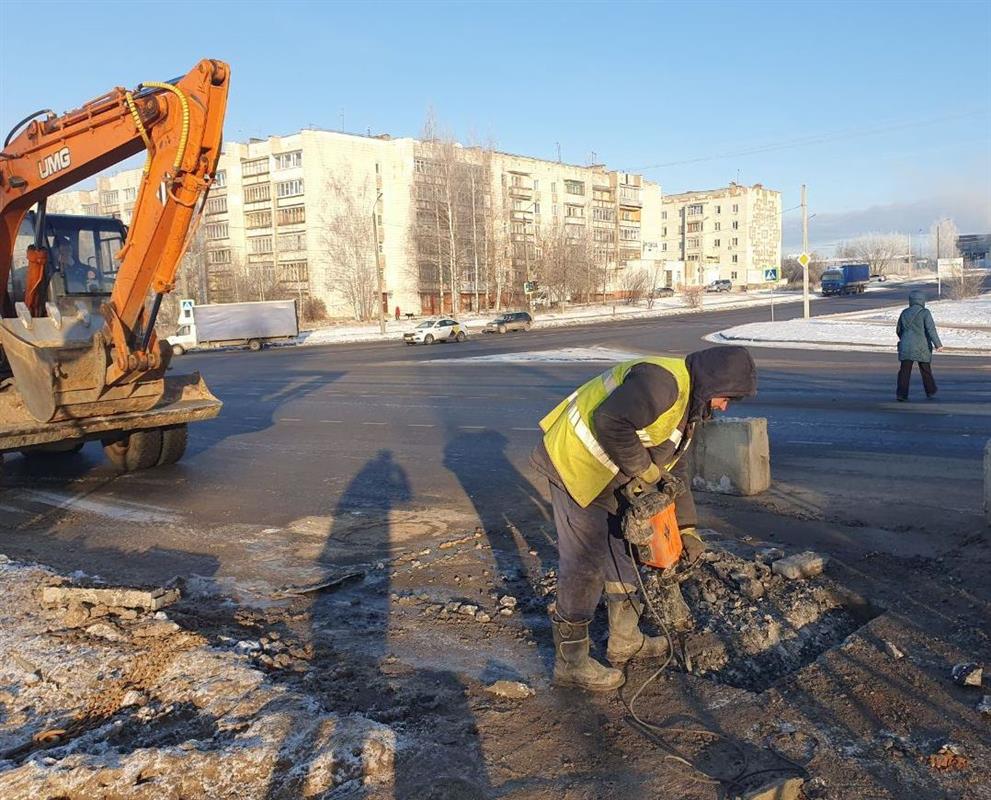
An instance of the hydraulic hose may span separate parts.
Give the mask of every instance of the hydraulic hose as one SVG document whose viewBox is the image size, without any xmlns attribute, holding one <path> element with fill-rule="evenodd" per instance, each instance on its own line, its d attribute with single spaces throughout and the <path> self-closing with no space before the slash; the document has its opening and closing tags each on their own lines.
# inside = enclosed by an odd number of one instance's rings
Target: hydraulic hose
<svg viewBox="0 0 991 800">
<path fill-rule="evenodd" d="M 187 144 L 190 125 L 190 120 L 189 103 L 183 92 L 177 87 L 169 83 L 153 82 L 146 82 L 140 85 L 143 87 L 156 88 L 171 92 L 178 98 L 182 111 L 182 124 L 179 143 L 173 165 L 173 169 L 178 171 L 181 166 Z"/>
</svg>

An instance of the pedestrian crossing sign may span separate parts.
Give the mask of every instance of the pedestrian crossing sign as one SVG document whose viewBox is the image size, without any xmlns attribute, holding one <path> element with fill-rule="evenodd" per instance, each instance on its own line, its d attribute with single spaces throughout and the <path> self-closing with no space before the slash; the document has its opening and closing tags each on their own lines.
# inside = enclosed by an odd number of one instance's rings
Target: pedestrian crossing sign
<svg viewBox="0 0 991 800">
<path fill-rule="evenodd" d="M 180 302 L 180 307 L 182 314 L 191 313 L 194 306 L 194 300 L 190 299 L 182 299 Z"/>
<path fill-rule="evenodd" d="M 764 271 L 764 281 L 767 282 L 778 281 L 778 268 L 765 268 Z"/>
</svg>

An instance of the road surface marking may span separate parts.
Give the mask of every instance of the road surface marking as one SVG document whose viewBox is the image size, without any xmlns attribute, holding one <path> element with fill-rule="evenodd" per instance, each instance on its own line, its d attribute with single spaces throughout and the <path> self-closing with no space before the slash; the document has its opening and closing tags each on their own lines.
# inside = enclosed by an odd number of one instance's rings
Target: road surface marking
<svg viewBox="0 0 991 800">
<path fill-rule="evenodd" d="M 486 429 L 486 426 L 478 425 L 462 425 L 457 427 L 461 429 L 480 430 Z"/>
<path fill-rule="evenodd" d="M 179 516 L 171 511 L 142 503 L 129 503 L 121 500 L 115 503 L 96 500 L 54 491 L 30 490 L 19 490 L 27 499 L 59 509 L 83 511 L 105 517 L 125 521 L 136 522 L 161 523 L 178 521 Z"/>
<path fill-rule="evenodd" d="M 281 418 L 277 421 L 282 422 L 300 422 L 303 420 L 299 418 Z"/>
<path fill-rule="evenodd" d="M 427 397 L 431 399 L 447 399 L 451 396 L 445 395 L 428 395 Z"/>
<path fill-rule="evenodd" d="M 343 424 L 343 420 L 330 420 L 324 419 L 319 421 L 322 423 L 329 424 Z"/>
<path fill-rule="evenodd" d="M 362 422 L 363 425 L 385 425 L 388 423 L 384 422 L 380 422 L 376 421 L 377 422 Z"/>
<path fill-rule="evenodd" d="M 408 426 L 411 427 L 417 427 L 432 428 L 436 426 L 432 424 L 430 424 L 409 423 Z"/>
<path fill-rule="evenodd" d="M 541 429 L 538 427 L 512 427 L 511 430 L 518 431 L 538 431 Z"/>
</svg>

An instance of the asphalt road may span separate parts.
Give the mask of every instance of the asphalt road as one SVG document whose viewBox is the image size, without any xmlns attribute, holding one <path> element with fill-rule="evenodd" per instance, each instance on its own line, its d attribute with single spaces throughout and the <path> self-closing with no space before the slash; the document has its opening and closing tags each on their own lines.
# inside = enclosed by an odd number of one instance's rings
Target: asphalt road
<svg viewBox="0 0 991 800">
<path fill-rule="evenodd" d="M 639 353 L 685 353 L 706 346 L 702 336 L 725 327 L 769 318 L 767 307 L 476 337 L 463 344 L 409 348 L 396 344 L 363 344 L 190 355 L 176 361 L 177 370 L 200 369 L 225 406 L 219 419 L 194 426 L 186 458 L 172 467 L 118 477 L 111 471 L 96 443 L 58 465 L 8 457 L 0 500 L 0 552 L 124 580 L 155 579 L 186 572 L 272 584 L 298 577 L 321 559 L 346 558 L 348 543 L 368 533 L 365 519 L 387 491 L 395 547 L 424 534 L 452 534 L 481 525 L 487 530 L 520 530 L 519 547 L 551 533 L 545 485 L 528 466 L 528 455 L 538 438 L 537 422 L 564 394 L 604 368 L 602 363 L 513 362 L 513 354 L 595 347 Z M 775 485 L 770 493 L 754 501 L 700 496 L 704 523 L 743 535 L 756 527 L 788 537 L 789 531 L 888 548 L 938 537 L 961 538 L 981 527 L 981 453 L 991 430 L 991 358 L 938 357 L 933 369 L 940 386 L 939 401 L 926 403 L 915 375 L 913 403 L 894 403 L 895 355 L 754 348 L 760 374 L 759 398 L 734 408 L 732 414 L 768 417 Z M 902 302 L 904 286 L 856 297 L 815 300 L 812 313 L 849 311 Z M 778 319 L 800 315 L 800 303 L 776 307 Z"/>
</svg>

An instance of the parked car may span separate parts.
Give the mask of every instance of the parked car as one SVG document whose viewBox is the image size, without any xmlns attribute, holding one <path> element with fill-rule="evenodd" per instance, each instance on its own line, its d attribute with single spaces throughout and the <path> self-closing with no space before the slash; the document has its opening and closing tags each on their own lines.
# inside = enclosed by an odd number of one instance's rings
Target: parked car
<svg viewBox="0 0 991 800">
<path fill-rule="evenodd" d="M 406 345 L 423 344 L 432 344 L 436 342 L 446 342 L 453 341 L 459 343 L 465 341 L 468 335 L 467 328 L 455 320 L 447 317 L 443 318 L 427 320 L 418 324 L 414 330 L 404 334 L 403 339 Z"/>
<path fill-rule="evenodd" d="M 673 297 L 675 293 L 674 289 L 671 287 L 656 287 L 653 293 L 655 298 L 668 297 Z"/>
<path fill-rule="evenodd" d="M 526 312 L 510 312 L 503 314 L 487 323 L 483 330 L 486 333 L 498 333 L 503 334 L 512 330 L 516 330 L 529 331 L 533 324 L 533 320 L 530 314 Z"/>
<path fill-rule="evenodd" d="M 872 273 L 868 279 L 872 282 L 886 282 L 887 276 L 883 274 L 876 273 Z"/>
<path fill-rule="evenodd" d="M 732 290 L 732 281 L 725 279 L 719 279 L 711 282 L 706 288 L 706 292 L 728 292 Z"/>
</svg>

